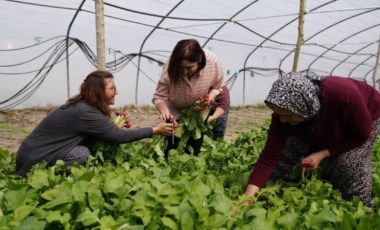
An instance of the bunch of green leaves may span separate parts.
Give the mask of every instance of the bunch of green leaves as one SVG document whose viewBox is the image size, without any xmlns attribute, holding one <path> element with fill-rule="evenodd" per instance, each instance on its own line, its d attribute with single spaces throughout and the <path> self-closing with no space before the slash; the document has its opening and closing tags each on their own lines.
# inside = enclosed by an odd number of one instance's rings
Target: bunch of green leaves
<svg viewBox="0 0 380 230">
<path fill-rule="evenodd" d="M 190 107 L 183 110 L 180 120 L 179 127 L 175 129 L 175 136 L 180 138 L 178 149 L 179 151 L 184 150 L 189 139 L 195 140 L 200 139 L 202 135 L 212 136 L 212 128 L 213 128 L 212 124 L 208 124 L 204 119 L 201 111 L 195 111 L 194 107 Z"/>
<path fill-rule="evenodd" d="M 120 145 L 121 144 L 106 141 L 102 140 L 97 140 L 93 146 L 92 147 L 92 151 L 90 152 L 94 153 L 94 156 L 99 162 L 112 161 L 118 164 L 122 163 L 123 161 L 123 151 Z"/>
<path fill-rule="evenodd" d="M 120 144 L 98 139 L 98 141 L 97 139 L 92 147 L 92 152 L 94 153 L 94 157 L 100 161 L 100 162 L 104 162 L 108 160 L 113 161 L 118 164 L 122 163 L 124 159 L 124 156 L 122 148 L 121 150 Z M 120 128 L 124 127 L 126 123 L 125 117 L 121 115 L 117 115 L 114 120 L 114 124 Z"/>
</svg>

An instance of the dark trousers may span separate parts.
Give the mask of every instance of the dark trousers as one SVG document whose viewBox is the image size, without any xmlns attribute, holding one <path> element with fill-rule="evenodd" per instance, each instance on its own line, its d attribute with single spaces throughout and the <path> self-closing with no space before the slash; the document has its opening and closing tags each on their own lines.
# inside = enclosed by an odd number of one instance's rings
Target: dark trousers
<svg viewBox="0 0 380 230">
<path fill-rule="evenodd" d="M 191 146 L 193 150 L 193 154 L 194 156 L 198 156 L 199 153 L 202 145 L 203 143 L 203 133 L 200 138 L 196 140 L 195 140 L 192 138 L 189 139 L 186 145 L 185 152 L 188 154 L 192 154 L 189 149 L 189 146 Z M 165 157 L 167 160 L 169 152 L 172 149 L 177 149 L 180 141 L 181 139 L 177 137 L 174 137 L 174 143 L 172 137 L 173 136 L 169 136 L 165 137 L 165 146 L 166 146 L 164 150 Z"/>
</svg>

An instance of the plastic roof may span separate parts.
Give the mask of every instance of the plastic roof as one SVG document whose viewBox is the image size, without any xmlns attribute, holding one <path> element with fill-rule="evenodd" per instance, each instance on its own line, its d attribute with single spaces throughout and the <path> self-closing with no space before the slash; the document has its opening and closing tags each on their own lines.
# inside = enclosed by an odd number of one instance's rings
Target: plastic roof
<svg viewBox="0 0 380 230">
<path fill-rule="evenodd" d="M 241 0 L 237 1 L 225 0 L 184 0 L 180 1 L 162 0 L 109 0 L 104 2 L 105 22 L 106 61 L 108 69 L 115 74 L 119 92 L 118 105 L 133 103 L 142 104 L 149 104 L 162 67 L 159 63 L 166 61 L 176 43 L 181 39 L 196 38 L 204 48 L 211 50 L 219 57 L 225 72 L 225 79 L 231 88 L 231 100 L 233 105 L 261 103 L 272 83 L 277 77 L 278 68 L 287 72 L 292 70 L 295 45 L 298 34 L 298 26 L 299 0 L 259 0 L 253 1 Z M 5 84 L 0 85 L 0 109 L 24 106 L 63 103 L 67 98 L 66 88 L 68 83 L 71 89 L 71 95 L 75 94 L 84 76 L 96 68 L 95 1 L 73 0 L 0 0 L 0 76 Z M 372 84 L 372 76 L 374 72 L 379 43 L 380 29 L 380 3 L 376 0 L 360 0 L 330 1 L 315 0 L 307 2 L 304 27 L 304 38 L 297 70 L 311 69 L 321 74 L 329 74 L 360 79 Z M 69 80 L 67 84 L 65 53 L 66 45 L 65 39 L 69 29 Z"/>
</svg>

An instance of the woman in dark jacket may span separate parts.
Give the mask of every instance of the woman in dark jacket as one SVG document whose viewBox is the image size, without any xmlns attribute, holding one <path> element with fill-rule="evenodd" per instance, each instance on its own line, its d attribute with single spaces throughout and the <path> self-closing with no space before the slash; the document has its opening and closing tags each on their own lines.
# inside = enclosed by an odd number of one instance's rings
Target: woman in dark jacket
<svg viewBox="0 0 380 230">
<path fill-rule="evenodd" d="M 108 141 L 118 143 L 126 143 L 136 141 L 145 138 L 150 138 L 153 134 L 168 135 L 172 133 L 172 124 L 167 124 L 163 123 L 151 128 L 146 128 L 127 130 L 116 126 L 110 119 L 110 105 L 114 104 L 117 92 L 112 73 L 104 71 L 96 71 L 89 74 L 81 85 L 79 94 L 68 100 L 66 104 L 61 106 L 48 114 L 26 139 L 22 143 L 17 153 L 16 160 L 16 173 L 21 176 L 25 176 L 32 166 L 42 161 L 46 161 L 50 167 L 58 160 L 63 160 L 66 166 L 75 162 L 84 163 L 90 154 L 90 147 L 97 138 Z"/>
<path fill-rule="evenodd" d="M 264 186 L 269 178 L 276 179 L 285 179 L 286 176 L 296 164 L 300 164 L 307 169 L 312 170 L 322 166 L 322 176 L 331 182 L 334 187 L 342 192 L 343 198 L 349 200 L 356 196 L 367 206 L 372 206 L 371 191 L 372 187 L 371 164 L 372 146 L 375 139 L 380 133 L 380 93 L 364 82 L 348 78 L 332 76 L 320 77 L 310 72 L 303 72 L 282 74 L 278 80 L 274 83 L 265 102 L 273 111 L 268 137 L 264 148 L 251 175 L 245 194 L 252 197 L 260 188 Z M 320 165 L 322 161 L 327 164 Z"/>
</svg>

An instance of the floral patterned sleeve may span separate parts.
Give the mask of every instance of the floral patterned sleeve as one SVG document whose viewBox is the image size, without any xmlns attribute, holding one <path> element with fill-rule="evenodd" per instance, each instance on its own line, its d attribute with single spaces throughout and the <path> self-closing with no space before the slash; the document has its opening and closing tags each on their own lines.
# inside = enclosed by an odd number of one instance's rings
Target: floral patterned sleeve
<svg viewBox="0 0 380 230">
<path fill-rule="evenodd" d="M 167 101 L 169 99 L 170 89 L 170 83 L 167 70 L 168 64 L 167 66 L 167 62 L 164 66 L 158 83 L 152 100 L 152 103 L 155 105 L 159 104 L 159 103 Z"/>
</svg>

